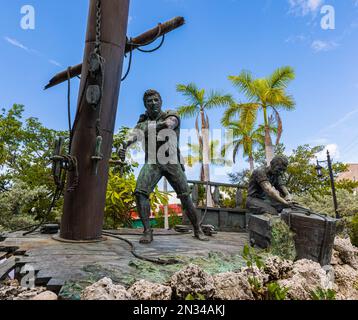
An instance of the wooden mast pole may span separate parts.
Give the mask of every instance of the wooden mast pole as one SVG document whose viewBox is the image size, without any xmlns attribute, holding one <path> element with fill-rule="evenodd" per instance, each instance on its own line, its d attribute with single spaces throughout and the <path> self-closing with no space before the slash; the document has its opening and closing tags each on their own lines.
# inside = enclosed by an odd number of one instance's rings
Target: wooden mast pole
<svg viewBox="0 0 358 320">
<path fill-rule="evenodd" d="M 86 41 L 77 109 L 78 120 L 73 135 L 71 155 L 76 157 L 78 166 L 78 184 L 74 191 L 70 192 L 65 188 L 64 210 L 61 223 L 60 238 L 67 240 L 101 240 L 104 213 L 106 189 L 108 180 L 109 160 L 111 155 L 121 76 L 125 50 L 129 8 L 129 0 L 101 0 L 102 19 L 101 24 L 101 54 L 105 61 L 105 66 L 100 123 L 101 135 L 103 139 L 101 151 L 104 160 L 98 162 L 98 172 L 96 176 L 93 171 L 93 161 L 91 157 L 95 154 L 96 142 L 96 123 L 97 115 L 86 100 L 86 80 L 88 72 L 88 59 L 95 46 L 96 30 L 96 10 L 97 0 L 90 0 Z M 68 185 L 73 181 L 73 173 L 69 172 Z"/>
</svg>

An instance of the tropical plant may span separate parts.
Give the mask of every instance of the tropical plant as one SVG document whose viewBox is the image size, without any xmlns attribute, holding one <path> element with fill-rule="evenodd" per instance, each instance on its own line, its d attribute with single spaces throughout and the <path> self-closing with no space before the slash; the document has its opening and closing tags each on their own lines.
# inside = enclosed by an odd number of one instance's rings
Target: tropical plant
<svg viewBox="0 0 358 320">
<path fill-rule="evenodd" d="M 311 299 L 314 300 L 336 300 L 336 294 L 335 290 L 331 289 L 327 289 L 327 290 L 321 288 L 317 288 L 316 290 L 311 292 L 310 295 Z"/>
<path fill-rule="evenodd" d="M 287 294 L 289 290 L 289 288 L 284 287 L 280 286 L 277 282 L 272 282 L 267 285 L 266 300 L 273 300 L 277 301 L 286 300 Z"/>
<path fill-rule="evenodd" d="M 168 215 L 169 229 L 173 229 L 176 225 L 178 225 L 182 224 L 182 218 L 173 210 L 169 208 L 168 209 Z M 164 213 L 162 209 L 159 209 L 155 215 L 156 222 L 155 227 L 158 228 L 164 228 Z"/>
<path fill-rule="evenodd" d="M 125 162 L 120 162 L 119 151 L 123 144 L 127 139 L 130 132 L 130 129 L 127 127 L 123 127 L 123 125 L 113 137 L 113 150 L 111 158 L 111 160 L 121 164 L 116 166 L 115 166 L 113 170 L 113 173 L 122 175 L 126 174 L 133 173 L 134 169 L 138 167 L 140 165 L 136 162 L 135 162 L 131 156 L 130 152 L 127 153 Z M 130 149 L 137 150 L 137 146 L 134 144 L 130 146 Z"/>
<path fill-rule="evenodd" d="M 336 215 L 331 194 L 323 195 L 325 196 L 314 197 L 310 194 L 303 194 L 305 195 L 295 196 L 295 200 L 304 206 L 309 208 L 315 212 L 327 214 L 333 217 Z M 352 217 L 358 214 L 358 196 L 348 190 L 338 189 L 336 192 L 339 211 L 341 217 Z"/>
<path fill-rule="evenodd" d="M 194 144 L 188 143 L 189 151 L 188 156 L 184 158 L 185 162 L 190 168 L 199 163 L 201 164 L 200 177 L 200 181 L 205 181 L 204 171 L 203 154 L 203 150 L 199 144 Z M 219 145 L 219 140 L 212 141 L 212 139 L 209 143 L 209 156 L 210 162 L 214 165 L 220 166 L 227 165 L 231 165 L 231 161 L 227 161 L 221 157 L 220 152 L 217 150 Z"/>
<path fill-rule="evenodd" d="M 196 300 L 206 300 L 205 296 L 203 294 L 197 293 L 192 293 L 188 294 L 185 298 L 185 300 L 191 301 Z"/>
<path fill-rule="evenodd" d="M 258 110 L 262 110 L 264 118 L 265 138 L 265 145 L 266 163 L 270 163 L 274 155 L 273 143 L 271 138 L 269 120 L 271 111 L 276 118 L 278 125 L 277 139 L 276 144 L 278 144 L 280 140 L 282 132 L 282 123 L 278 109 L 293 110 L 295 106 L 294 98 L 285 92 L 288 85 L 295 77 L 295 73 L 293 69 L 287 66 L 287 67 L 278 68 L 267 78 L 262 78 L 254 79 L 251 73 L 247 71 L 242 71 L 240 75 L 236 76 L 229 76 L 229 79 L 234 86 L 238 88 L 240 92 L 244 93 L 249 102 L 245 103 L 233 103 L 226 111 L 222 121 L 224 125 L 232 121 L 232 118 L 246 110 L 250 110 L 252 115 L 256 118 Z"/>
<path fill-rule="evenodd" d="M 251 288 L 251 292 L 252 292 L 255 299 L 256 300 L 263 300 L 263 298 L 265 295 L 265 289 L 266 289 L 258 278 L 254 276 L 250 277 L 248 277 L 248 282 Z"/>
<path fill-rule="evenodd" d="M 227 128 L 232 132 L 233 141 L 228 142 L 221 148 L 221 154 L 224 158 L 229 149 L 233 148 L 233 162 L 236 163 L 236 159 L 238 154 L 239 149 L 242 147 L 243 151 L 243 155 L 248 157 L 251 173 L 254 169 L 253 149 L 255 145 L 259 145 L 264 143 L 264 136 L 262 133 L 260 128 L 255 130 L 254 130 L 253 126 L 250 126 L 239 123 L 232 122 L 228 124 Z"/>
<path fill-rule="evenodd" d="M 51 162 L 50 158 L 52 154 L 54 142 L 57 136 L 68 137 L 68 133 L 63 131 L 58 131 L 46 128 L 41 124 L 37 118 L 29 118 L 22 122 L 24 106 L 16 104 L 7 111 L 3 108 L 0 117 L 0 192 L 8 189 L 14 179 L 20 180 L 32 186 L 45 186 L 52 191 L 55 187 L 52 176 L 51 169 Z"/>
<path fill-rule="evenodd" d="M 105 227 L 115 229 L 119 227 L 131 227 L 132 221 L 131 211 L 136 209 L 136 201 L 134 193 L 136 184 L 136 179 L 134 173 L 129 173 L 122 175 L 113 173 L 114 170 L 110 171 L 106 195 L 105 218 Z M 168 195 L 162 192 L 156 187 L 154 191 L 150 196 L 151 209 L 154 213 L 159 205 L 166 205 L 168 202 Z"/>
<path fill-rule="evenodd" d="M 262 258 L 256 251 L 253 247 L 251 247 L 247 244 L 246 243 L 243 249 L 242 256 L 245 261 L 248 268 L 251 269 L 256 266 L 259 270 L 260 269 L 264 268 L 265 265 Z"/>
<path fill-rule="evenodd" d="M 351 241 L 354 246 L 358 247 L 358 213 L 356 213 L 352 220 L 350 225 L 350 229 L 349 233 Z"/>
<path fill-rule="evenodd" d="M 205 89 L 199 89 L 195 84 L 191 83 L 187 85 L 179 84 L 177 86 L 177 91 L 182 94 L 186 99 L 188 104 L 178 108 L 178 112 L 180 116 L 189 118 L 196 117 L 195 126 L 199 143 L 200 149 L 202 149 L 203 159 L 203 173 L 204 181 L 210 181 L 210 165 L 209 161 L 210 157 L 209 124 L 209 118 L 207 112 L 212 109 L 223 106 L 226 107 L 232 104 L 233 102 L 231 95 L 223 95 L 217 92 L 213 91 L 207 94 Z M 207 202 L 209 206 L 213 205 L 212 195 L 208 192 Z M 199 116 L 201 125 L 199 129 Z"/>
<path fill-rule="evenodd" d="M 29 226 L 41 220 L 46 215 L 51 202 L 51 192 L 44 186 L 31 186 L 20 180 L 14 180 L 9 190 L 0 193 L 0 229 L 11 231 Z M 61 211 L 56 208 L 50 212 L 50 216 L 46 217 L 48 221 L 54 221 L 59 215 Z"/>
</svg>

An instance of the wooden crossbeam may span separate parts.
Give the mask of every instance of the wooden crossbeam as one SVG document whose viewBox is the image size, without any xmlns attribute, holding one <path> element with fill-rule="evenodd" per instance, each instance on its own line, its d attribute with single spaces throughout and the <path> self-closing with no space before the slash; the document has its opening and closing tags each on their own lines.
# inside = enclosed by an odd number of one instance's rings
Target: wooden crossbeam
<svg viewBox="0 0 358 320">
<path fill-rule="evenodd" d="M 182 17 L 176 17 L 159 25 L 132 39 L 131 40 L 131 44 L 127 44 L 125 50 L 126 53 L 136 49 L 142 45 L 150 42 L 154 40 L 158 37 L 160 37 L 180 27 L 185 24 L 185 19 Z M 68 78 L 68 70 L 71 78 L 81 75 L 82 69 L 82 63 L 70 68 L 55 75 L 49 82 L 45 87 L 45 90 L 49 88 L 53 87 L 67 80 Z"/>
</svg>

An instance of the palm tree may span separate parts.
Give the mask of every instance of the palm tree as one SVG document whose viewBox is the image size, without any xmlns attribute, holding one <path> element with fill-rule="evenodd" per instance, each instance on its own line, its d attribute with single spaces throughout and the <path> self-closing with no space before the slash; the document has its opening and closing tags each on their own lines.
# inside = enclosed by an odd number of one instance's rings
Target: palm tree
<svg viewBox="0 0 358 320">
<path fill-rule="evenodd" d="M 221 151 L 222 156 L 224 157 L 228 150 L 232 148 L 233 150 L 233 162 L 236 163 L 236 159 L 240 148 L 242 147 L 243 151 L 243 155 L 248 157 L 250 166 L 251 173 L 254 169 L 254 165 L 253 150 L 256 145 L 264 145 L 265 137 L 261 128 L 254 130 L 253 127 L 246 126 L 238 122 L 233 122 L 226 127 L 233 132 L 233 140 L 228 143 L 224 145 Z"/>
<path fill-rule="evenodd" d="M 278 144 L 280 140 L 282 132 L 282 122 L 279 114 L 278 109 L 291 110 L 295 109 L 295 102 L 292 96 L 286 93 L 286 89 L 288 85 L 295 77 L 294 69 L 288 66 L 286 67 L 278 68 L 267 78 L 262 78 L 254 79 L 251 73 L 247 71 L 242 71 L 240 75 L 236 76 L 229 76 L 229 80 L 250 100 L 246 103 L 233 103 L 226 111 L 222 123 L 226 125 L 232 121 L 232 118 L 241 113 L 243 109 L 251 109 L 253 113 L 257 113 L 259 109 L 263 111 L 265 134 L 265 145 L 266 161 L 269 165 L 274 155 L 274 150 L 270 133 L 269 115 L 270 111 L 275 115 L 278 125 L 277 139 L 276 144 Z"/>
<path fill-rule="evenodd" d="M 200 177 L 200 181 L 205 181 L 204 177 L 203 154 L 203 150 L 200 146 L 199 144 L 194 144 L 188 143 L 189 151 L 189 155 L 183 159 L 185 160 L 185 161 L 189 167 L 192 167 L 199 163 L 201 164 Z M 209 146 L 210 154 L 210 160 L 213 165 L 221 166 L 226 165 L 231 165 L 231 162 L 226 160 L 221 157 L 220 151 L 217 150 L 219 145 L 219 140 L 214 140 L 216 141 L 210 141 L 210 148 Z"/>
<path fill-rule="evenodd" d="M 203 160 L 203 181 L 210 181 L 209 151 L 209 119 L 207 113 L 207 111 L 220 106 L 230 106 L 233 102 L 232 95 L 222 95 L 218 92 L 212 91 L 208 94 L 206 94 L 205 89 L 199 89 L 195 84 L 191 83 L 187 85 L 181 84 L 177 85 L 177 91 L 183 94 L 187 101 L 187 105 L 179 107 L 178 110 L 179 115 L 187 118 L 196 117 L 195 126 L 198 138 L 200 148 L 202 148 Z M 213 206 L 213 201 L 209 192 L 207 202 L 208 206 Z M 199 130 L 199 115 L 200 117 L 201 125 Z"/>
</svg>

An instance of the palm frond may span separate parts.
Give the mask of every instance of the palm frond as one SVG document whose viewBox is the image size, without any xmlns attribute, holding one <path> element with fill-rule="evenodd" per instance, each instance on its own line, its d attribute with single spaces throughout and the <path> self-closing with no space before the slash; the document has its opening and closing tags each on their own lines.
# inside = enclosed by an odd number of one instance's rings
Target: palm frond
<svg viewBox="0 0 358 320">
<path fill-rule="evenodd" d="M 241 105 L 242 110 L 241 110 L 239 122 L 241 126 L 247 130 L 252 130 L 255 125 L 257 117 L 258 108 L 257 104 L 252 103 L 250 104 Z"/>
<path fill-rule="evenodd" d="M 197 155 L 201 153 L 202 152 L 201 148 L 202 149 L 199 144 L 193 144 L 189 143 L 187 144 L 188 146 L 190 151 L 191 151 Z"/>
<path fill-rule="evenodd" d="M 233 103 L 225 110 L 223 117 L 221 121 L 222 125 L 226 127 L 226 125 L 227 127 L 234 117 L 239 115 L 241 111 L 241 109 L 239 106 L 239 104 Z"/>
<path fill-rule="evenodd" d="M 287 87 L 289 83 L 290 82 L 295 79 L 295 72 L 293 68 L 289 66 L 285 66 L 275 70 L 272 74 L 268 79 L 270 87 L 273 88 L 287 88 Z"/>
<path fill-rule="evenodd" d="M 295 109 L 295 103 L 294 98 L 290 95 L 286 94 L 284 90 L 280 88 L 274 88 L 266 91 L 265 96 L 266 103 L 268 106 L 280 108 L 290 111 Z"/>
<path fill-rule="evenodd" d="M 177 108 L 177 111 L 180 117 L 187 118 L 191 118 L 198 114 L 199 110 L 197 106 L 198 105 L 188 105 L 186 106 L 182 106 Z"/>
<path fill-rule="evenodd" d="M 187 166 L 192 167 L 196 165 L 197 163 L 201 163 L 202 161 L 201 159 L 195 156 L 187 156 L 189 157 L 185 157 L 184 160 L 187 165 Z"/>
<path fill-rule="evenodd" d="M 235 87 L 236 87 L 242 92 L 251 100 L 252 100 L 256 99 L 257 95 L 257 89 L 254 84 L 254 80 L 251 73 L 248 71 L 243 70 L 238 76 L 229 76 L 228 78 L 232 83 Z"/>
<path fill-rule="evenodd" d="M 279 107 L 284 109 L 288 111 L 293 111 L 295 108 L 296 104 L 294 99 L 292 95 L 288 95 L 286 94 L 281 97 L 281 98 L 277 103 L 276 105 Z"/>
<path fill-rule="evenodd" d="M 229 94 L 223 95 L 218 92 L 214 91 L 211 91 L 209 95 L 205 104 L 205 108 L 208 109 L 210 109 L 218 107 L 225 107 L 229 106 L 234 103 L 233 97 Z"/>
<path fill-rule="evenodd" d="M 196 85 L 197 84 L 191 83 L 187 85 L 182 84 L 178 84 L 176 88 L 179 93 L 183 94 L 187 101 L 190 105 L 202 105 L 202 101 L 203 102 L 200 95 L 200 91 Z"/>
</svg>

